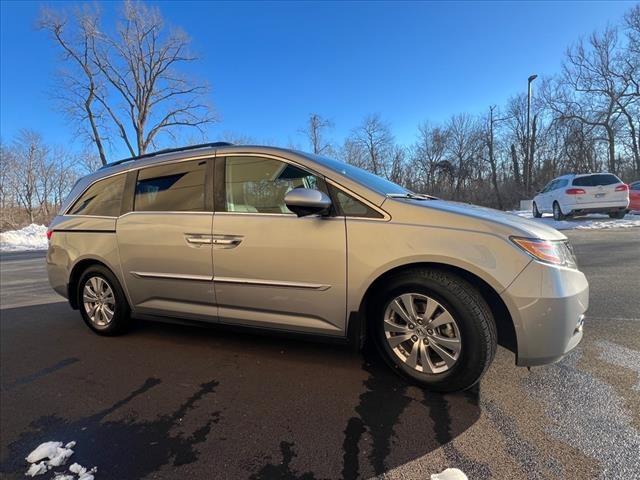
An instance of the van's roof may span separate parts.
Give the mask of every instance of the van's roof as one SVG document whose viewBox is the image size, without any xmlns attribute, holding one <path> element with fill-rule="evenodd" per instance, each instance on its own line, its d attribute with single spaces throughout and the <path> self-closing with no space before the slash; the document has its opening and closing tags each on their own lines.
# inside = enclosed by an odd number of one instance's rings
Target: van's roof
<svg viewBox="0 0 640 480">
<path fill-rule="evenodd" d="M 251 153 L 276 154 L 281 153 L 292 154 L 296 154 L 300 156 L 309 157 L 303 152 L 277 147 L 257 145 L 236 145 L 224 142 L 216 142 L 171 149 L 167 149 L 149 153 L 139 156 L 124 159 L 104 165 L 93 175 L 104 176 L 131 169 L 178 160 L 185 158 L 202 157 L 213 155 L 217 153 Z"/>
</svg>

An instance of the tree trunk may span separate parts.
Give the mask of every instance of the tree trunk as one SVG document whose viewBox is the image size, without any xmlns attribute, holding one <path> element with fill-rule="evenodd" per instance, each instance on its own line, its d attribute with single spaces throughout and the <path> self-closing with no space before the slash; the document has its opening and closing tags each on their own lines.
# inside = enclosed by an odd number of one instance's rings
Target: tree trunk
<svg viewBox="0 0 640 480">
<path fill-rule="evenodd" d="M 511 146 L 511 155 L 514 174 L 514 177 L 516 185 L 521 186 L 522 184 L 522 180 L 520 174 L 520 169 L 518 160 L 517 155 L 516 147 L 513 143 Z"/>
<path fill-rule="evenodd" d="M 494 162 L 492 160 L 491 165 L 491 175 L 492 183 L 495 189 L 498 206 L 499 210 L 503 210 L 503 205 L 499 189 L 497 175 L 496 166 Z"/>
<path fill-rule="evenodd" d="M 533 169 L 535 149 L 537 126 L 537 115 L 534 115 L 532 121 L 531 136 L 530 140 L 529 145 L 527 172 L 527 195 L 531 197 L 533 182 Z"/>
<path fill-rule="evenodd" d="M 93 93 L 91 93 L 89 97 L 85 102 L 85 111 L 87 115 L 87 118 L 90 124 L 93 140 L 97 147 L 101 162 L 103 166 L 107 164 L 106 156 L 104 150 L 101 137 L 97 125 L 96 120 L 93 114 L 91 106 L 93 99 Z M 93 91 L 93 87 L 91 87 L 91 91 Z"/>
<path fill-rule="evenodd" d="M 608 168 L 610 173 L 616 174 L 617 172 L 616 166 L 615 151 L 615 135 L 614 131 L 612 127 L 606 124 L 605 128 L 607 133 L 608 143 Z"/>
<path fill-rule="evenodd" d="M 625 108 L 621 111 L 625 116 L 627 120 L 629 126 L 631 141 L 631 145 L 632 151 L 634 158 L 634 168 L 636 176 L 640 176 L 640 148 L 639 144 L 640 134 L 636 129 L 635 123 L 632 117 Z"/>
</svg>

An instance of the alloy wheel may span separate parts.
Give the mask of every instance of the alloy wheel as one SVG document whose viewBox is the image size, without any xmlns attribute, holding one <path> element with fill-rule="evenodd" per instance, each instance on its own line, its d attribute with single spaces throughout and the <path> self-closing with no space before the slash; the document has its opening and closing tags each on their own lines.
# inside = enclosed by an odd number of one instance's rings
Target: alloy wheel
<svg viewBox="0 0 640 480">
<path fill-rule="evenodd" d="M 115 296 L 111 287 L 105 279 L 99 276 L 92 276 L 86 281 L 83 291 L 83 303 L 85 311 L 90 321 L 98 327 L 106 327 L 112 320 L 115 313 Z"/>
<path fill-rule="evenodd" d="M 416 293 L 407 293 L 394 298 L 387 306 L 384 316 L 384 330 L 386 341 L 394 353 L 403 363 L 419 372 L 431 374 L 436 374 L 445 372 L 454 366 L 458 360 L 461 352 L 462 343 L 458 326 L 453 316 L 443 305 L 434 299 L 425 295 Z"/>
</svg>

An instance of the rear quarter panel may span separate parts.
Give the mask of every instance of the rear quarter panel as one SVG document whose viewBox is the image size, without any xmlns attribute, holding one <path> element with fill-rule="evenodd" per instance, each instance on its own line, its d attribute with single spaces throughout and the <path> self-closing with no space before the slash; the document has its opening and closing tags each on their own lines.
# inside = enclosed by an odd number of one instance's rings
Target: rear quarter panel
<svg viewBox="0 0 640 480">
<path fill-rule="evenodd" d="M 49 228 L 53 232 L 47 254 L 47 268 L 50 282 L 56 291 L 66 297 L 67 293 L 67 287 L 72 270 L 81 261 L 91 259 L 105 264 L 115 275 L 123 285 L 118 252 L 116 234 L 116 217 L 59 216 L 54 219 Z"/>
</svg>

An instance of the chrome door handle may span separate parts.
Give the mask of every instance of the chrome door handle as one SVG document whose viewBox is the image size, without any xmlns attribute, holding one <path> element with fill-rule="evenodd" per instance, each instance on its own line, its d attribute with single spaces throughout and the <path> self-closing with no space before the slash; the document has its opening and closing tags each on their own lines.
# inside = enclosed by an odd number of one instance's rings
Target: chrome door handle
<svg viewBox="0 0 640 480">
<path fill-rule="evenodd" d="M 221 248 L 235 248 L 244 240 L 240 237 L 228 236 L 223 235 L 217 236 L 214 235 L 214 237 L 212 240 L 213 245 L 217 246 Z"/>
<path fill-rule="evenodd" d="M 212 244 L 219 245 L 236 245 L 238 244 L 242 241 L 238 239 L 214 239 Z"/>
<path fill-rule="evenodd" d="M 186 241 L 191 244 L 196 245 L 208 245 L 212 244 L 212 237 L 209 235 L 200 235 L 196 234 L 192 235 L 190 234 L 186 234 Z"/>
</svg>

